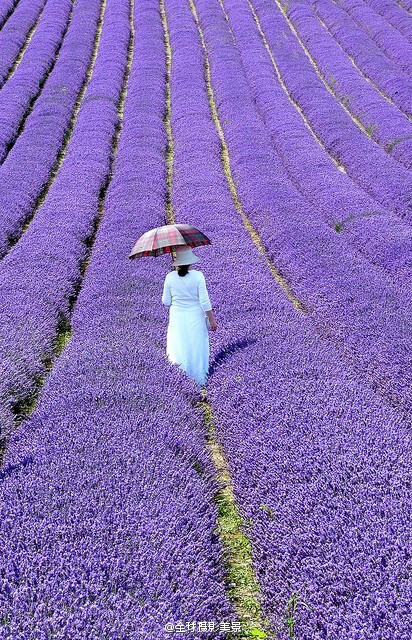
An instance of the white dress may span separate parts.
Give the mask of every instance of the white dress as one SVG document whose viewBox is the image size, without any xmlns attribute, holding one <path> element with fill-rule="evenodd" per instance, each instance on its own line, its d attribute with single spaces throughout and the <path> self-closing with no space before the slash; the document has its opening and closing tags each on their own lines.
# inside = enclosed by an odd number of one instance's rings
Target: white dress
<svg viewBox="0 0 412 640">
<path fill-rule="evenodd" d="M 169 361 L 173 364 L 177 364 L 192 378 L 201 386 L 205 383 L 209 365 L 209 338 L 205 311 L 211 310 L 212 306 L 208 294 L 204 275 L 201 271 L 189 269 L 188 273 L 182 277 L 175 270 L 168 273 L 164 282 L 162 303 L 170 307 L 167 335 L 167 354 Z"/>
</svg>

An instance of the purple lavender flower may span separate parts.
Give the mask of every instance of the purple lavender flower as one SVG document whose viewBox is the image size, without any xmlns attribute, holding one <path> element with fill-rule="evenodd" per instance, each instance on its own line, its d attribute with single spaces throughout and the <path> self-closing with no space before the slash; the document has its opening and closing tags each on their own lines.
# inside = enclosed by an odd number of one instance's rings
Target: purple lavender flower
<svg viewBox="0 0 412 640">
<path fill-rule="evenodd" d="M 38 203 L 53 171 L 57 171 L 59 158 L 79 93 L 87 79 L 86 73 L 91 61 L 94 39 L 96 35 L 101 3 L 96 0 L 77 0 L 74 7 L 72 20 L 52 73 L 48 78 L 32 112 L 26 120 L 24 129 L 17 139 L 6 160 L 0 168 L 0 206 L 2 213 L 0 220 L 0 257 L 4 256 L 14 241 L 20 236 L 23 225 Z"/>
<path fill-rule="evenodd" d="M 326 0 L 315 0 L 314 7 L 318 16 L 325 24 L 337 41 L 367 77 L 407 115 L 412 115 L 411 80 L 394 62 L 386 58 L 376 45 L 368 40 L 362 31 L 339 6 Z"/>
<path fill-rule="evenodd" d="M 409 75 L 412 75 L 412 46 L 406 37 L 391 25 L 378 14 L 362 2 L 360 3 L 355 0 L 337 0 L 337 2 L 350 16 L 357 25 L 361 27 L 364 31 L 386 56 Z"/>
<path fill-rule="evenodd" d="M 3 26 L 0 33 L 0 86 L 3 84 L 14 62 L 25 43 L 30 30 L 34 27 L 46 3 L 46 0 L 20 0 L 17 6 Z M 11 10 L 10 3 L 7 3 L 6 7 L 0 14 L 6 17 Z"/>
<path fill-rule="evenodd" d="M 33 108 L 33 102 L 36 98 L 56 61 L 66 30 L 73 5 L 71 0 L 57 0 L 53 2 L 48 2 L 43 13 L 37 29 L 35 31 L 23 58 L 13 75 L 3 87 L 0 93 L 0 161 L 3 162 L 6 154 L 19 134 L 24 125 L 23 120 Z"/>
</svg>

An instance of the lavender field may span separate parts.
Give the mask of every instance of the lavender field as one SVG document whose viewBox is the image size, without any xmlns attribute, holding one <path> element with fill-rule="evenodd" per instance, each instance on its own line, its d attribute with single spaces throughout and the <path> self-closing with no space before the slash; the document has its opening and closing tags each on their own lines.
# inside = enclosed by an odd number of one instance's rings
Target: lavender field
<svg viewBox="0 0 412 640">
<path fill-rule="evenodd" d="M 241 640 L 412 640 L 411 482 L 412 458 L 412 0 L 0 0 L 0 640 L 163 640 L 170 638 Z M 160 304 L 164 277 L 171 268 L 170 256 L 129 261 L 132 244 L 148 229 L 170 223 L 193 223 L 213 242 L 197 251 L 219 327 L 211 336 L 210 372 L 203 390 L 166 358 L 167 309 Z"/>
</svg>

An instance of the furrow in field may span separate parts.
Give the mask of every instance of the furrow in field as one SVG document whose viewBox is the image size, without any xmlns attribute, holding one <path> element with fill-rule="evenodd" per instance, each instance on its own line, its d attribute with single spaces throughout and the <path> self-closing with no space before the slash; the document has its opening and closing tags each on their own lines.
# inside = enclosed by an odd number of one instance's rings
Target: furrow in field
<svg viewBox="0 0 412 640">
<path fill-rule="evenodd" d="M 396 104 L 392 98 L 388 95 L 376 84 L 372 80 L 357 63 L 351 54 L 346 50 L 342 46 L 340 42 L 336 39 L 326 23 L 322 19 L 316 12 L 316 8 L 313 8 L 314 11 L 320 25 L 326 30 L 329 35 L 340 49 L 347 57 L 353 66 L 364 79 L 366 81 L 388 102 L 393 105 L 397 108 L 403 113 L 404 112 L 399 105 Z M 411 119 L 410 115 L 405 114 L 407 118 Z"/>
<path fill-rule="evenodd" d="M 233 480 L 230 474 L 227 457 L 217 436 L 216 427 L 216 419 L 205 388 L 201 390 L 202 398 L 197 405 L 203 414 L 204 423 L 207 434 L 206 445 L 214 468 L 215 476 L 219 489 L 213 496 L 218 510 L 217 523 L 217 530 L 225 553 L 223 562 L 225 568 L 226 590 L 237 614 L 239 622 L 239 632 L 233 633 L 233 638 L 238 638 L 242 640 L 252 640 L 257 637 L 263 637 L 267 640 L 276 640 L 276 635 L 262 609 L 262 595 L 253 558 L 253 549 L 251 541 L 248 537 L 246 523 L 241 515 L 241 511 L 234 492 Z"/>
<path fill-rule="evenodd" d="M 34 34 L 37 29 L 45 10 L 48 0 L 44 0 L 39 13 L 35 21 L 29 30 L 27 34 L 26 39 L 17 56 L 13 63 L 9 69 L 7 74 L 2 80 L 0 84 L 0 90 L 8 80 L 14 75 L 22 60 L 29 46 Z"/>
<path fill-rule="evenodd" d="M 206 389 L 202 389 L 202 398 L 198 405 L 203 414 L 205 429 L 207 436 L 206 444 L 214 469 L 217 484 L 221 487 L 214 497 L 217 513 L 216 529 L 221 540 L 225 553 L 226 588 L 237 613 L 242 630 L 242 638 L 252 638 L 253 630 L 261 632 L 266 626 L 262 619 L 262 614 L 259 601 L 259 586 L 256 579 L 251 553 L 250 543 L 242 530 L 243 523 L 240 517 L 224 452 L 216 438 L 213 420 L 213 409 L 208 401 Z M 175 160 L 174 155 L 175 146 L 171 122 L 173 110 L 171 96 L 171 82 L 173 67 L 173 60 L 167 13 L 164 0 L 160 0 L 160 8 L 164 32 L 166 60 L 166 91 L 165 128 L 168 141 L 166 155 L 167 170 L 166 213 L 165 224 L 176 224 L 173 202 L 174 187 L 173 174 Z M 176 7 L 166 1 L 172 21 Z M 177 73 L 179 73 L 182 61 L 180 58 L 177 62 Z M 196 16 L 196 9 L 191 5 L 192 10 Z"/>
<path fill-rule="evenodd" d="M 91 3 L 84 0 L 77 0 L 74 6 L 72 21 L 53 71 L 49 77 L 29 117 L 26 121 L 24 130 L 15 143 L 6 160 L 0 168 L 0 202 L 4 214 L 0 222 L 0 256 L 4 257 L 23 236 L 43 203 L 51 192 L 62 165 L 93 69 L 99 43 L 106 0 Z"/>
<path fill-rule="evenodd" d="M 325 32 L 309 5 L 295 2 L 291 5 L 281 5 L 279 0 L 275 0 L 279 8 L 283 13 L 291 29 L 325 87 L 336 99 L 360 130 L 391 156 L 408 168 L 412 167 L 412 123 L 393 105 L 389 106 L 369 85 L 364 83 L 330 34 Z"/>
<path fill-rule="evenodd" d="M 412 13 L 412 0 L 397 0 L 397 3 L 401 8 L 405 9 L 408 13 Z"/>
<path fill-rule="evenodd" d="M 313 138 L 326 154 L 329 158 L 341 172 L 346 174 L 346 170 L 342 163 L 328 150 L 311 125 L 298 103 L 296 102 L 285 84 L 282 76 L 277 65 L 265 36 L 261 28 L 260 23 L 256 15 L 252 6 L 251 5 L 251 10 L 255 19 L 256 25 L 272 64 L 277 77 L 278 81 L 289 101 L 300 115 L 305 125 Z M 218 0 L 226 20 L 230 26 L 229 20 L 223 0 Z"/>
<path fill-rule="evenodd" d="M 219 117 L 231 159 L 231 164 L 239 200 L 260 235 L 269 255 L 278 269 L 292 283 L 295 294 L 310 311 L 309 317 L 317 334 L 334 343 L 353 370 L 384 399 L 403 414 L 407 413 L 410 402 L 411 382 L 407 364 L 410 334 L 410 301 L 407 293 L 395 289 L 380 271 L 367 263 L 363 257 L 349 247 L 343 237 L 318 220 L 318 212 L 284 179 L 279 160 L 275 156 L 268 133 L 256 112 L 231 38 L 226 34 L 221 45 L 211 39 L 212 49 L 208 51 L 210 72 L 212 59 L 215 72 L 215 100 L 219 105 Z M 223 20 L 218 6 L 207 14 L 208 20 Z M 241 117 L 233 118 L 233 93 L 237 96 L 236 106 Z"/>
<path fill-rule="evenodd" d="M 315 0 L 312 6 L 321 22 L 333 36 L 356 65 L 380 90 L 384 94 L 392 100 L 408 117 L 412 117 L 412 83 L 410 78 L 404 73 L 391 61 L 387 59 L 375 44 L 365 39 L 364 34 L 341 8 L 334 3 L 326 0 Z"/>
<path fill-rule="evenodd" d="M 4 163 L 18 138 L 23 132 L 27 119 L 31 113 L 39 96 L 57 61 L 63 42 L 72 19 L 74 4 L 74 0 L 54 0 L 49 0 L 41 23 L 32 40 L 28 58 L 24 64 L 20 66 L 15 75 L 0 92 L 0 164 Z"/>
<path fill-rule="evenodd" d="M 207 84 L 213 120 L 217 129 L 222 149 L 222 165 L 232 196 L 233 201 L 238 212 L 241 216 L 244 224 L 248 231 L 252 240 L 260 252 L 264 257 L 269 268 L 274 278 L 283 289 L 286 295 L 296 308 L 303 312 L 307 311 L 302 303 L 294 294 L 289 284 L 270 258 L 263 244 L 258 232 L 246 214 L 238 196 L 236 185 L 233 179 L 229 154 L 222 127 L 217 112 L 216 104 L 213 95 L 213 91 L 210 80 L 210 70 L 207 57 L 205 57 L 205 64 L 207 79 Z M 203 48 L 205 45 L 202 31 L 199 31 Z M 194 12 L 196 9 L 195 4 L 193 6 Z"/>
<path fill-rule="evenodd" d="M 351 178 L 366 192 L 390 211 L 394 211 L 401 218 L 412 221 L 412 191 L 409 171 L 396 163 L 378 146 L 365 137 L 341 109 L 334 98 L 327 92 L 290 30 L 285 33 L 286 22 L 282 12 L 277 9 L 275 1 L 269 4 L 263 0 L 247 0 L 257 17 L 282 74 L 285 84 L 312 123 L 328 150 L 341 160 Z"/>
<path fill-rule="evenodd" d="M 387 20 L 390 25 L 406 37 L 411 44 L 412 42 L 412 25 L 410 19 L 398 4 L 394 4 L 391 0 L 366 0 L 366 3 L 373 8 L 376 12 Z"/>
<path fill-rule="evenodd" d="M 188 5 L 167 0 L 173 57 L 172 90 L 172 125 L 174 141 L 173 207 L 178 217 L 205 230 L 214 244 L 199 249 L 219 327 L 212 341 L 212 364 L 206 395 L 212 407 L 216 438 L 225 453 L 244 531 L 252 546 L 252 556 L 261 590 L 261 609 L 280 639 L 288 638 L 288 621 L 292 615 L 300 639 L 309 640 L 321 634 L 333 637 L 353 637 L 363 628 L 371 629 L 367 640 L 374 639 L 378 631 L 401 637 L 410 624 L 403 566 L 407 545 L 406 507 L 410 442 L 406 425 L 357 379 L 328 342 L 315 335 L 309 317 L 297 312 L 272 278 L 262 255 L 255 249 L 235 207 L 222 169 L 221 142 L 211 116 L 203 51 L 196 40 L 197 26 L 188 24 Z M 229 40 L 210 2 L 195 2 L 207 47 L 212 38 L 218 47 L 226 80 L 234 74 Z M 232 112 L 223 111 L 222 129 L 226 120 L 248 118 L 243 101 L 243 87 L 236 76 L 232 84 Z M 246 136 L 238 135 L 237 142 L 244 163 L 249 154 L 260 162 L 260 153 L 253 153 Z M 391 602 L 387 619 L 376 619 L 371 609 L 381 601 Z M 395 531 L 401 543 L 393 556 L 390 531 Z M 263 193 L 282 205 L 286 194 Z M 216 60 L 210 59 L 212 83 L 216 77 Z M 225 103 L 219 91 L 218 114 Z M 341 589 L 343 584 L 357 584 L 356 589 Z M 376 553 L 388 560 L 376 563 Z M 220 87 L 223 76 L 216 80 Z"/>
<path fill-rule="evenodd" d="M 271 142 L 281 162 L 279 172 L 285 173 L 295 188 L 318 209 L 321 218 L 367 259 L 372 264 L 376 265 L 390 277 L 393 285 L 407 291 L 412 265 L 411 259 L 412 233 L 411 227 L 387 212 L 346 175 L 337 172 L 329 161 L 329 156 L 313 140 L 305 124 L 291 104 L 279 83 L 269 56 L 263 56 L 261 51 L 262 41 L 254 21 L 253 14 L 245 6 L 241 12 L 237 0 L 219 0 L 230 30 L 257 110 L 271 136 Z"/>
<path fill-rule="evenodd" d="M 160 303 L 161 281 L 166 269 L 161 259 L 131 262 L 126 258 L 135 239 L 150 227 L 162 225 L 166 191 L 164 109 L 164 52 L 160 14 L 151 1 L 142 0 L 134 6 L 134 54 L 124 111 L 124 122 L 104 206 L 105 210 L 73 317 L 73 335 L 47 381 L 37 407 L 24 432 L 10 442 L 1 479 L 1 524 L 8 529 L 14 548 L 7 547 L 0 588 L 10 594 L 2 607 L 5 640 L 20 640 L 46 632 L 100 638 L 116 636 L 171 638 L 165 625 L 197 624 L 197 620 L 206 621 L 207 631 L 234 618 L 234 612 L 225 595 L 221 563 L 222 548 L 214 529 L 216 510 L 212 498 L 218 488 L 206 449 L 206 439 L 200 413 L 194 406 L 199 397 L 194 385 L 179 369 L 170 367 L 159 344 L 164 341 L 165 321 Z M 20 585 L 36 583 L 36 597 L 44 601 L 53 585 L 53 610 L 38 607 L 29 590 L 21 592 Z"/>
<path fill-rule="evenodd" d="M 11 16 L 16 8 L 19 0 L 2 0 L 0 7 L 0 30 L 3 28 L 6 22 Z"/>
<path fill-rule="evenodd" d="M 165 90 L 165 111 L 164 120 L 167 139 L 166 158 L 166 185 L 165 224 L 175 224 L 172 202 L 171 199 L 172 188 L 173 170 L 174 144 L 171 123 L 171 92 L 170 87 L 171 65 L 172 54 L 169 35 L 166 12 L 165 11 L 164 0 L 159 0 L 163 31 L 165 50 L 166 69 Z"/>
<path fill-rule="evenodd" d="M 387 58 L 393 62 L 408 75 L 412 75 L 412 47 L 405 36 L 400 33 L 364 2 L 357 2 L 353 0 L 333 0 L 333 2 L 342 8 L 350 17 L 355 24 L 360 27 L 365 37 L 371 40 Z"/>
<path fill-rule="evenodd" d="M 252 5 L 250 5 L 256 24 L 258 30 L 265 48 L 268 54 L 280 85 L 284 91 L 290 102 L 298 112 L 314 139 L 322 149 L 323 149 L 330 159 L 342 173 L 347 173 L 345 168 L 340 159 L 339 159 L 327 148 L 322 140 L 318 135 L 298 103 L 293 97 L 285 83 L 282 75 L 270 48 L 269 44 L 261 27 L 260 22 Z M 227 13 L 221 0 L 218 0 L 226 19 L 228 21 Z"/>
<path fill-rule="evenodd" d="M 2 299 L 0 341 L 2 365 L 0 391 L 1 403 L 13 412 L 18 423 L 32 411 L 45 375 L 53 365 L 53 361 L 71 332 L 69 320 L 81 286 L 103 210 L 103 202 L 111 175 L 113 159 L 116 152 L 128 76 L 130 71 L 131 48 L 128 1 L 120 5 L 117 0 L 107 0 L 101 18 L 100 42 L 93 74 L 88 85 L 65 159 L 51 195 L 43 205 L 22 239 L 3 261 L 0 268 L 0 287 Z"/>
<path fill-rule="evenodd" d="M 19 4 L 0 32 L 0 87 L 6 81 L 15 67 L 14 66 L 20 55 L 25 49 L 28 42 L 37 24 L 47 0 L 20 0 Z"/>
</svg>

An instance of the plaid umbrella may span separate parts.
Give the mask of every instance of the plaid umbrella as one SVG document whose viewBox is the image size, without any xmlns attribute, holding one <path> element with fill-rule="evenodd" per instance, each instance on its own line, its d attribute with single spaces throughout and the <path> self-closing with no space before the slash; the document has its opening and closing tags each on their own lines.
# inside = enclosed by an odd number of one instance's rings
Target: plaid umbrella
<svg viewBox="0 0 412 640">
<path fill-rule="evenodd" d="M 194 247 L 203 245 L 212 244 L 208 237 L 198 229 L 191 225 L 187 224 L 172 224 L 152 229 L 141 236 L 135 244 L 131 252 L 128 257 L 132 259 L 147 256 L 158 256 L 167 253 L 171 253 L 179 247 L 184 246 Z"/>
</svg>

